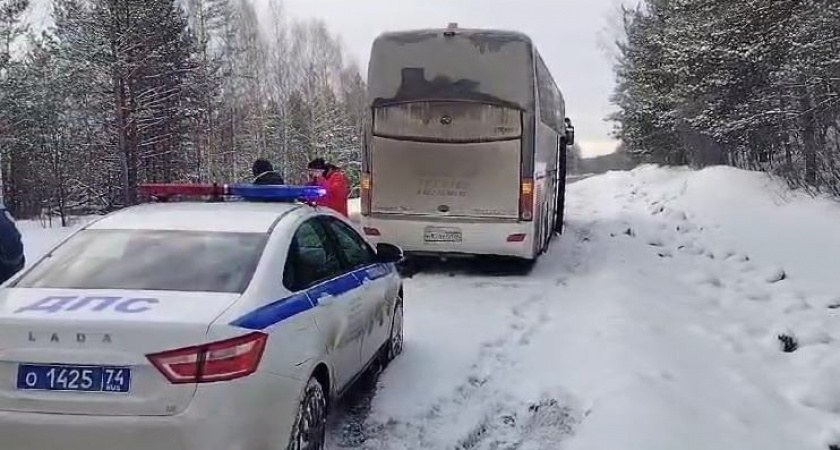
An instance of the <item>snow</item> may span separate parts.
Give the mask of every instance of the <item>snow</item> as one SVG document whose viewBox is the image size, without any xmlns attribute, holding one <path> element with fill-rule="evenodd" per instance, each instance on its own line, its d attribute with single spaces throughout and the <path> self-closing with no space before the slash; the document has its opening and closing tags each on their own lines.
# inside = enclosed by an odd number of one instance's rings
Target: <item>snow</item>
<svg viewBox="0 0 840 450">
<path fill-rule="evenodd" d="M 697 171 L 646 166 L 629 172 L 611 172 L 569 185 L 566 233 L 529 275 L 498 275 L 474 261 L 430 265 L 405 283 L 406 344 L 404 353 L 376 381 L 358 388 L 337 408 L 328 448 L 396 449 L 538 449 L 595 450 L 599 449 L 682 450 L 824 450 L 840 441 L 840 293 L 832 262 L 840 250 L 840 204 L 792 192 L 765 175 L 721 167 Z M 44 247 L 64 233 L 23 225 L 28 251 Z M 790 345 L 784 353 L 781 336 Z"/>
<path fill-rule="evenodd" d="M 26 11 L 22 14 L 22 23 L 33 36 L 38 36 L 43 32 L 48 30 L 54 23 L 54 19 L 52 15 L 53 9 L 52 1 L 48 0 L 31 0 L 30 4 Z M 16 58 L 23 56 L 28 47 L 28 35 L 22 35 L 14 42 L 12 50 L 12 56 Z"/>
<path fill-rule="evenodd" d="M 373 449 L 607 449 L 825 449 L 834 442 L 840 411 L 840 355 L 836 322 L 840 300 L 832 274 L 832 257 L 840 252 L 840 205 L 786 191 L 785 187 L 761 174 L 719 167 L 698 171 L 645 167 L 629 172 L 614 172 L 570 184 L 567 232 L 529 276 L 494 277 L 468 265 L 436 268 L 406 281 L 406 351 L 381 377 L 366 413 L 341 417 L 333 429 L 333 446 Z M 794 335 L 799 349 L 784 354 L 778 336 Z M 364 438 L 347 439 L 348 429 L 356 429 Z"/>
<path fill-rule="evenodd" d="M 356 223 L 360 223 L 361 209 L 361 200 L 357 198 L 358 199 L 352 199 L 348 200 L 348 210 L 349 218 L 352 222 Z"/>
<path fill-rule="evenodd" d="M 195 202 L 168 202 L 142 205 L 111 214 L 92 225 L 90 229 L 123 230 L 141 229 L 154 230 L 222 232 L 267 233 L 283 215 L 297 209 L 299 205 L 292 203 L 258 202 L 242 202 L 236 201 L 221 203 Z"/>
<path fill-rule="evenodd" d="M 72 227 L 62 228 L 58 226 L 52 226 L 35 221 L 18 221 L 16 225 L 23 237 L 24 248 L 27 264 L 33 263 L 42 256 L 47 253 L 50 249 L 72 233 L 83 221 L 77 221 Z"/>
</svg>

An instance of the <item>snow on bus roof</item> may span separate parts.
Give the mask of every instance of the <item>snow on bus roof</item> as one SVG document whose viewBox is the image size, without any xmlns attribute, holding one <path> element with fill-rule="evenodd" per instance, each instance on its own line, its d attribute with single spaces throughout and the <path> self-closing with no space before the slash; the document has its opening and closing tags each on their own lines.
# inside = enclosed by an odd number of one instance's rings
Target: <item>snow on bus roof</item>
<svg viewBox="0 0 840 450">
<path fill-rule="evenodd" d="M 430 28 L 428 29 L 420 29 L 400 31 L 394 31 L 381 33 L 376 40 L 390 40 L 412 42 L 416 42 L 425 38 L 430 38 L 439 36 L 445 33 L 455 31 L 458 35 L 475 36 L 482 36 L 495 39 L 504 38 L 511 41 L 519 41 L 532 44 L 532 39 L 526 34 L 518 31 L 495 29 L 461 28 Z"/>
<path fill-rule="evenodd" d="M 302 207 L 300 204 L 288 203 L 219 202 L 214 203 L 177 202 L 173 203 L 161 203 L 141 205 L 125 209 L 107 216 L 91 225 L 88 229 L 97 230 L 151 230 L 262 233 L 268 232 L 278 219 L 289 212 Z"/>
</svg>

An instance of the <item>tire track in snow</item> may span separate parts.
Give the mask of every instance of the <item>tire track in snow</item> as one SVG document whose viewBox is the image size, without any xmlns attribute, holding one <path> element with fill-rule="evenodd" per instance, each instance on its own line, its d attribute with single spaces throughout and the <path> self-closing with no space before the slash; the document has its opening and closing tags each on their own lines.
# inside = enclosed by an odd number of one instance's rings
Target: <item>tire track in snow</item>
<svg viewBox="0 0 840 450">
<path fill-rule="evenodd" d="M 361 448 L 369 450 L 407 449 L 508 450 L 544 448 L 548 442 L 555 449 L 565 437 L 570 436 L 581 418 L 575 399 L 564 392 L 544 393 L 541 397 L 526 401 L 513 395 L 508 384 L 517 370 L 517 355 L 531 345 L 532 339 L 551 319 L 549 308 L 559 289 L 567 284 L 568 277 L 584 267 L 586 246 L 592 236 L 588 227 L 569 226 L 565 241 L 560 241 L 561 257 L 546 257 L 532 276 L 514 281 L 492 278 L 483 278 L 472 282 L 473 289 L 494 288 L 528 289 L 535 292 L 509 307 L 507 325 L 504 333 L 483 343 L 469 373 L 447 396 L 437 399 L 429 409 L 410 420 L 385 419 L 364 421 L 361 431 L 353 434 L 358 440 L 341 442 L 339 446 L 345 448 Z M 551 264 L 558 259 L 561 264 Z"/>
<path fill-rule="evenodd" d="M 410 422 L 389 421 L 385 423 L 366 423 L 365 428 L 368 439 L 363 448 L 370 449 L 413 448 L 456 448 L 471 449 L 487 437 L 493 416 L 502 415 L 503 406 L 497 404 L 493 394 L 499 389 L 492 385 L 497 375 L 511 364 L 511 353 L 516 351 L 516 346 L 527 345 L 529 338 L 549 319 L 545 310 L 545 295 L 535 293 L 510 308 L 510 319 L 505 333 L 497 338 L 483 343 L 477 359 L 473 364 L 469 374 L 453 391 L 451 395 L 439 399 L 426 412 Z M 450 436 L 459 436 L 446 443 L 440 442 L 439 430 L 458 422 L 459 415 L 463 410 L 482 410 L 485 418 Z"/>
</svg>

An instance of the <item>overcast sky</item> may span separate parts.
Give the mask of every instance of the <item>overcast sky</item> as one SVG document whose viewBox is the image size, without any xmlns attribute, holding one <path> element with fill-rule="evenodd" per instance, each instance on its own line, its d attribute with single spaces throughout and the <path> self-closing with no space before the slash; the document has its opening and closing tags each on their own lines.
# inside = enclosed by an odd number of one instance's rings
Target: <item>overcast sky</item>
<svg viewBox="0 0 840 450">
<path fill-rule="evenodd" d="M 609 98 L 614 85 L 610 59 L 604 49 L 611 39 L 610 22 L 614 23 L 620 0 L 283 0 L 286 9 L 293 18 L 317 17 L 324 20 L 333 31 L 341 35 L 349 51 L 358 61 L 362 69 L 366 68 L 372 41 L 380 32 L 422 28 L 443 28 L 450 22 L 458 22 L 462 27 L 510 29 L 525 32 L 533 38 L 567 100 L 567 113 L 576 124 L 578 139 L 586 156 L 612 152 L 616 145 L 610 136 L 612 125 L 603 120 L 610 112 Z M 264 6 L 271 0 L 256 0 Z"/>
</svg>

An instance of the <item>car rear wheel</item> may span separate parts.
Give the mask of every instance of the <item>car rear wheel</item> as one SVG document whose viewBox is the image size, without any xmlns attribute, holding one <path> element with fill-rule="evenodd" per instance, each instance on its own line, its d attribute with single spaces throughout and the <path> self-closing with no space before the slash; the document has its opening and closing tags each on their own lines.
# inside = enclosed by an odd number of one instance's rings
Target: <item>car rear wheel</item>
<svg viewBox="0 0 840 450">
<path fill-rule="evenodd" d="M 288 446 L 287 450 L 323 450 L 325 445 L 327 418 L 327 402 L 323 386 L 313 377 L 307 384 Z"/>
<path fill-rule="evenodd" d="M 403 304 L 402 299 L 398 299 L 394 312 L 390 336 L 387 346 L 386 353 L 386 364 L 391 362 L 402 353 L 404 341 L 404 327 Z"/>
</svg>

